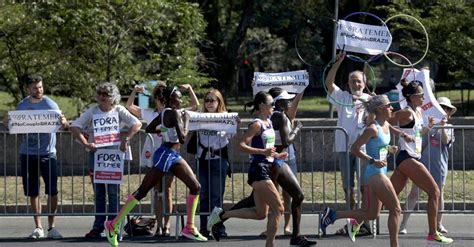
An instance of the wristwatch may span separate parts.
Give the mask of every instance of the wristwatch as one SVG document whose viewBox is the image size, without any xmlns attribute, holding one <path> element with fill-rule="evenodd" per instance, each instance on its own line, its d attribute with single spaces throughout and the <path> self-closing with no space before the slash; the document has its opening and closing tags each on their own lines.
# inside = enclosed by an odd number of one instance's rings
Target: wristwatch
<svg viewBox="0 0 474 247">
<path fill-rule="evenodd" d="M 375 160 L 372 156 L 369 161 L 372 163 L 375 163 Z"/>
</svg>

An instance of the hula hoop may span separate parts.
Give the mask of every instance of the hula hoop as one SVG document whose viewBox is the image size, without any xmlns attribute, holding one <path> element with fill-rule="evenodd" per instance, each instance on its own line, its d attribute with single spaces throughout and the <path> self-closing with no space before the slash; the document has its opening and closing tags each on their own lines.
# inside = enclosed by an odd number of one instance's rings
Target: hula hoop
<svg viewBox="0 0 474 247">
<path fill-rule="evenodd" d="M 364 103 L 353 104 L 355 103 L 349 104 L 343 103 L 337 100 L 333 97 L 332 97 L 327 88 L 325 81 L 325 76 L 327 69 L 331 66 L 336 62 L 336 58 L 332 60 L 325 66 L 321 78 L 322 84 L 323 82 L 323 87 L 329 98 L 335 103 L 342 106 L 355 107 L 355 106 L 363 104 Z M 368 63 L 367 63 L 372 75 L 372 80 L 374 83 L 374 87 L 372 92 L 376 91 L 375 90 L 376 81 L 375 78 L 375 73 L 373 67 Z M 354 55 L 349 55 L 351 56 L 354 56 L 354 60 L 355 59 L 363 60 L 363 59 Z M 367 85 L 367 79 L 366 81 L 366 87 Z M 350 56 L 348 55 L 346 55 L 346 56 Z"/>
<path fill-rule="evenodd" d="M 388 57 L 388 54 L 391 54 L 396 55 L 402 58 L 408 62 L 409 63 L 413 73 L 413 82 L 416 79 L 414 71 L 414 64 L 412 64 L 410 60 L 408 58 L 401 54 L 396 52 L 391 52 L 389 51 L 384 53 L 385 57 Z M 403 98 L 403 99 L 396 101 L 390 102 L 393 103 L 399 103 L 406 100 L 406 98 Z"/>
<path fill-rule="evenodd" d="M 423 24 L 416 18 L 412 16 L 405 14 L 398 14 L 388 18 L 385 22 L 385 24 L 387 23 L 394 18 L 399 17 L 407 17 L 412 19 L 416 21 L 422 28 L 425 34 L 426 40 L 426 47 L 425 51 L 423 55 L 418 61 L 414 63 L 410 63 L 409 65 L 401 64 L 398 63 L 389 58 L 386 54 L 387 52 L 391 52 L 389 51 L 385 52 L 384 55 L 387 59 L 389 61 L 395 65 L 401 67 L 405 68 L 408 67 L 412 67 L 415 65 L 416 65 L 422 61 L 426 56 L 428 52 L 429 46 L 429 39 L 427 31 Z M 402 55 L 397 53 L 399 55 L 402 57 L 404 57 Z M 405 56 L 404 58 L 408 61 L 409 61 Z"/>
<path fill-rule="evenodd" d="M 297 46 L 297 42 L 299 34 L 299 32 L 295 39 L 295 50 L 298 57 L 303 63 L 311 67 L 315 68 L 318 66 L 315 66 L 305 61 L 300 54 Z"/>
<path fill-rule="evenodd" d="M 343 20 L 347 20 L 348 18 L 353 16 L 356 15 L 367 15 L 372 17 L 376 19 L 382 23 L 382 24 L 388 28 L 385 21 L 384 22 L 381 18 L 374 14 L 367 12 L 353 12 L 353 13 L 346 15 L 343 19 Z M 359 59 L 358 60 L 354 60 L 352 57 L 348 56 L 347 57 L 351 60 L 355 62 L 360 62 L 369 63 L 379 59 L 380 58 L 381 58 L 384 52 L 379 53 L 381 54 L 374 55 L 369 58 L 370 59 L 364 60 L 359 57 Z M 344 47 L 343 45 L 342 50 L 338 45 L 337 47 L 338 49 L 344 51 Z M 336 40 L 336 44 L 337 46 L 337 42 Z"/>
</svg>

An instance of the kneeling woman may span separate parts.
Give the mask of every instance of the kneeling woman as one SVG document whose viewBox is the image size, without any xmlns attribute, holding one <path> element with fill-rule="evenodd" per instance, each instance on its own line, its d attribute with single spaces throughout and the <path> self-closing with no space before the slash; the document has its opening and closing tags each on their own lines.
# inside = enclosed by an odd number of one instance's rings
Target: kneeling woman
<svg viewBox="0 0 474 247">
<path fill-rule="evenodd" d="M 254 120 L 249 124 L 249 128 L 243 135 L 239 144 L 242 151 L 251 155 L 251 163 L 248 174 L 248 184 L 252 186 L 253 190 L 253 195 L 255 203 L 255 207 L 249 208 L 243 208 L 226 211 L 218 207 L 214 208 L 209 218 L 207 227 L 209 231 L 216 224 L 230 218 L 237 218 L 262 220 L 266 218 L 268 213 L 266 247 L 273 246 L 274 239 L 279 225 L 280 217 L 284 210 L 283 206 L 279 193 L 271 179 L 271 167 L 279 161 L 286 158 L 287 153 L 280 154 L 276 152 L 275 146 L 275 134 L 270 117 L 273 112 L 273 97 L 268 93 L 263 91 L 256 94 L 253 103 L 253 107 L 257 110 L 257 114 Z"/>
<path fill-rule="evenodd" d="M 387 171 L 387 156 L 389 149 L 396 149 L 394 148 L 389 148 L 390 138 L 390 124 L 386 121 L 390 118 L 392 110 L 388 98 L 384 95 L 376 95 L 367 104 L 367 109 L 369 113 L 375 114 L 375 121 L 369 124 L 361 135 L 352 146 L 351 151 L 354 155 L 363 160 L 369 161 L 366 169 L 363 178 L 368 183 L 368 187 L 369 204 L 367 209 L 362 209 L 347 211 L 336 211 L 330 208 L 326 208 L 320 223 L 322 231 L 325 232 L 326 228 L 329 224 L 333 224 L 335 220 L 343 218 L 353 218 L 348 220 L 348 234 L 352 241 L 355 241 L 355 234 L 357 233 L 359 226 L 358 222 L 376 219 L 381 211 L 382 203 L 389 211 L 388 226 L 391 246 L 398 246 L 398 231 L 399 219 L 401 210 L 399 200 L 390 180 L 386 175 Z M 367 153 L 362 153 L 360 149 L 362 145 L 366 145 Z"/>
<path fill-rule="evenodd" d="M 207 241 L 207 239 L 201 235 L 194 225 L 194 218 L 199 199 L 200 185 L 197 180 L 189 165 L 179 154 L 180 145 L 184 143 L 187 132 L 186 126 L 187 122 L 186 115 L 178 111 L 182 96 L 179 90 L 175 87 L 168 87 L 162 90 L 160 100 L 166 108 L 145 128 L 147 133 L 157 133 L 157 126 L 161 124 L 160 129 L 163 141 L 162 145 L 155 152 L 153 158 L 153 167 L 145 176 L 139 188 L 129 197 L 117 216 L 111 221 L 105 222 L 105 227 L 108 240 L 112 246 L 118 246 L 117 235 L 120 223 L 125 217 L 136 205 L 156 184 L 161 183 L 166 172 L 171 171 L 178 179 L 182 180 L 189 190 L 189 194 L 187 200 L 187 222 L 181 233 L 184 237 L 199 241 Z"/>
</svg>

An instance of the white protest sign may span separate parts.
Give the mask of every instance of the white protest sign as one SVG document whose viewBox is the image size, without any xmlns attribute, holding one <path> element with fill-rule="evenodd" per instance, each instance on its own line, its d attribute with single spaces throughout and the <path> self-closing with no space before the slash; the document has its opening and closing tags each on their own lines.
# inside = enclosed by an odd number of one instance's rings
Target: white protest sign
<svg viewBox="0 0 474 247">
<path fill-rule="evenodd" d="M 339 49 L 343 49 L 346 51 L 354 52 L 372 55 L 376 55 L 388 51 L 389 48 L 392 42 L 392 37 L 388 28 L 386 25 L 379 26 L 375 25 L 370 25 L 342 20 L 338 20 L 337 37 L 337 44 Z"/>
<path fill-rule="evenodd" d="M 120 145 L 121 140 L 120 139 L 119 117 L 117 111 L 112 111 L 112 112 L 101 114 L 93 114 L 93 122 L 94 142 L 97 147 L 102 147 L 116 145 Z"/>
<path fill-rule="evenodd" d="M 267 91 L 274 87 L 280 87 L 288 92 L 295 93 L 302 93 L 309 84 L 309 76 L 307 70 L 300 70 L 298 71 L 294 71 L 279 73 L 272 73 L 254 72 L 254 80 L 252 84 L 253 90 L 253 95 L 255 95 L 261 91 Z"/>
<path fill-rule="evenodd" d="M 94 155 L 94 183 L 115 184 L 119 184 L 123 183 L 124 159 L 125 153 L 117 149 L 97 149 Z"/>
<path fill-rule="evenodd" d="M 224 131 L 227 133 L 236 133 L 237 129 L 237 125 L 238 113 L 201 113 L 197 112 L 187 111 L 190 117 L 189 120 L 189 125 L 188 127 L 190 131 L 205 129 L 206 130 Z"/>
<path fill-rule="evenodd" d="M 61 126 L 61 110 L 20 110 L 16 111 L 8 111 L 8 125 L 10 134 L 39 133 L 55 133 Z"/>
<path fill-rule="evenodd" d="M 401 79 L 406 79 L 408 83 L 414 80 L 419 81 L 422 85 L 423 89 L 424 97 L 423 103 L 421 107 L 423 111 L 423 116 L 425 125 L 429 124 L 428 117 L 430 116 L 434 118 L 436 123 L 440 122 L 441 120 L 446 114 L 437 101 L 432 91 L 430 83 L 429 70 L 424 70 L 420 71 L 416 69 L 405 68 L 402 75 Z M 407 106 L 407 102 L 402 94 L 402 90 L 403 86 L 399 83 L 396 86 L 399 92 L 399 100 L 401 100 L 400 105 L 402 109 Z"/>
</svg>

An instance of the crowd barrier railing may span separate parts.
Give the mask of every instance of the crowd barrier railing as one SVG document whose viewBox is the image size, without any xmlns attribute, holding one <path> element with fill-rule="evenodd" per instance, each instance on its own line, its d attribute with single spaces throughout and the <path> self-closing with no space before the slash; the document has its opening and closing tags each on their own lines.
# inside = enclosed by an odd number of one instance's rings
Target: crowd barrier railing
<svg viewBox="0 0 474 247">
<path fill-rule="evenodd" d="M 319 214 L 327 206 L 343 209 L 347 209 L 349 204 L 345 202 L 339 171 L 340 161 L 333 151 L 334 145 L 334 132 L 338 130 L 343 132 L 347 142 L 347 132 L 342 128 L 331 126 L 305 126 L 297 137 L 295 142 L 297 166 L 297 178 L 303 190 L 305 198 L 303 205 L 303 214 Z M 74 140 L 68 131 L 59 131 L 57 135 L 58 191 L 58 213 L 52 213 L 46 208 L 40 215 L 79 216 L 104 215 L 108 212 L 97 214 L 93 201 L 94 197 L 93 188 L 88 172 L 89 154 L 79 143 Z M 447 127 L 434 127 L 440 129 L 454 129 L 456 140 L 450 148 L 449 173 L 445 191 L 446 205 L 442 213 L 463 213 L 470 214 L 474 213 L 473 208 L 474 193 L 468 182 L 469 164 L 472 160 L 472 154 L 468 148 L 472 146 L 468 137 L 473 133 L 474 126 L 464 125 Z M 18 153 L 18 148 L 22 138 L 20 135 L 11 135 L 4 130 L 1 134 L 0 145 L 1 150 L 0 167 L 2 188 L 0 188 L 0 217 L 13 216 L 30 216 L 38 214 L 31 211 L 29 201 L 23 193 L 20 159 Z M 236 136 L 229 143 L 229 162 L 232 169 L 231 177 L 226 179 L 223 199 L 224 207 L 228 208 L 250 194 L 251 188 L 246 181 L 249 164 L 248 155 L 244 154 L 238 150 Z M 139 165 L 141 157 L 142 147 L 146 138 L 154 139 L 150 135 L 141 131 L 131 142 L 133 160 L 125 162 L 124 182 L 121 186 L 120 201 L 136 190 L 148 169 Z M 173 200 L 174 208 L 170 215 L 180 216 L 185 214 L 185 201 L 188 191 L 182 182 L 175 179 L 173 183 Z M 155 197 L 163 195 L 158 193 L 149 193 L 131 214 L 154 215 L 154 209 Z M 187 154 L 183 146 L 181 153 L 193 169 L 194 173 L 199 174 L 200 166 L 193 155 Z M 412 212 L 424 212 L 424 196 L 420 196 L 422 203 Z M 402 205 L 409 192 L 406 188 L 399 197 Z M 394 157 L 389 160 L 389 171 L 395 168 Z M 454 157 L 453 153 L 460 153 L 462 157 Z M 40 193 L 44 195 L 44 187 L 42 183 Z M 358 201 L 360 205 L 360 193 L 357 189 Z M 199 212 L 205 216 L 211 212 Z M 240 128 L 239 135 L 246 129 Z M 396 143 L 396 138 L 392 138 L 392 143 Z"/>
</svg>

